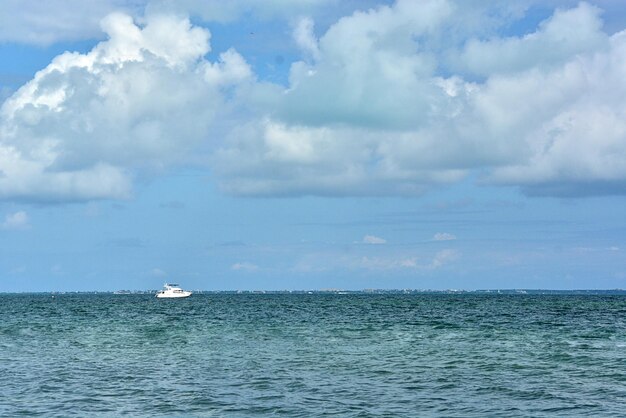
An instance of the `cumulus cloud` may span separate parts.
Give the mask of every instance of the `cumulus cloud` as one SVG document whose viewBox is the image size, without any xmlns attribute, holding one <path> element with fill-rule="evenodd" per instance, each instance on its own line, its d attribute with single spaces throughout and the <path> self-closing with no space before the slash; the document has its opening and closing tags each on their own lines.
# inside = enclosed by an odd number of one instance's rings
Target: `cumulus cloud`
<svg viewBox="0 0 626 418">
<path fill-rule="evenodd" d="M 294 124 L 321 125 L 336 123 L 346 123 L 354 126 L 375 127 L 414 127 L 423 122 L 430 105 L 443 98 L 439 88 L 433 86 L 429 79 L 436 69 L 436 63 L 430 55 L 416 50 L 412 38 L 426 35 L 452 11 L 447 1 L 429 0 L 420 3 L 399 0 L 393 7 L 384 6 L 364 12 L 358 12 L 335 23 L 319 40 L 319 60 L 313 66 L 303 61 L 292 64 L 290 76 L 291 87 L 281 104 L 281 118 Z"/>
<path fill-rule="evenodd" d="M 577 8 L 567 9 L 557 9 L 552 17 L 541 23 L 537 31 L 520 37 L 494 38 L 489 40 L 469 39 L 458 59 L 462 65 L 473 74 L 488 77 L 495 74 L 519 72 L 533 68 L 543 68 L 562 64 L 570 60 L 578 54 L 592 53 L 608 47 L 608 37 L 602 30 L 601 9 L 585 3 L 580 3 Z M 570 30 L 575 27 L 575 31 Z"/>
<path fill-rule="evenodd" d="M 515 129 L 523 123 L 531 123 L 522 131 L 525 135 L 520 139 L 527 157 L 493 169 L 492 179 L 499 183 L 521 185 L 532 194 L 551 194 L 564 195 L 622 193 L 626 192 L 626 123 L 623 117 L 626 111 L 626 87 L 619 81 L 624 74 L 626 59 L 626 31 L 611 37 L 608 50 L 588 56 L 578 57 L 560 68 L 544 72 L 532 71 L 508 80 L 499 80 L 490 85 L 485 91 L 487 101 L 495 100 L 503 105 L 500 112 L 512 111 L 514 104 L 503 98 L 504 90 L 510 91 L 510 83 L 516 82 L 518 87 L 526 90 L 523 107 L 518 115 L 500 122 L 503 128 Z M 543 116 L 538 119 L 531 116 L 531 106 Z"/>
<path fill-rule="evenodd" d="M 273 114 L 237 131 L 218 152 L 215 166 L 225 190 L 238 194 L 417 195 L 435 185 L 457 181 L 478 170 L 484 183 L 520 186 L 526 194 L 571 195 L 626 193 L 626 93 L 622 79 L 626 57 L 626 31 L 610 36 L 603 32 L 599 9 L 584 3 L 568 9 L 559 9 L 528 35 L 482 40 L 467 32 L 458 46 L 438 44 L 436 40 L 451 28 L 461 3 L 439 0 L 416 2 L 398 0 L 395 4 L 352 14 L 335 23 L 314 43 L 305 20 L 301 44 L 315 46 L 316 61 L 302 61 L 292 64 L 288 90 L 274 96 Z"/>
<path fill-rule="evenodd" d="M 4 222 L 0 225 L 0 229 L 7 230 L 22 230 L 30 228 L 29 218 L 26 212 L 22 211 L 19 211 L 14 213 L 6 215 Z"/>
<path fill-rule="evenodd" d="M 444 241 L 455 240 L 458 238 L 453 234 L 448 233 L 442 232 L 444 233 L 437 233 L 433 236 L 433 240 L 436 241 Z"/>
<path fill-rule="evenodd" d="M 315 60 L 319 59 L 320 54 L 319 50 L 318 41 L 314 33 L 314 23 L 312 19 L 308 17 L 299 20 L 293 31 L 293 35 L 294 39 L 298 45 L 305 53 L 310 55 Z"/>
<path fill-rule="evenodd" d="M 140 26 L 128 15 L 114 12 L 100 23 L 108 38 L 86 54 L 64 53 L 3 103 L 0 113 L 0 198 L 53 201 L 130 197 L 134 178 L 160 172 L 176 165 L 207 164 L 224 191 L 234 194 L 275 196 L 308 195 L 420 195 L 434 186 L 454 182 L 476 173 L 483 183 L 520 187 L 526 194 L 559 196 L 626 193 L 626 85 L 626 32 L 604 33 L 601 10 L 591 4 L 567 2 L 527 34 L 502 36 L 497 28 L 506 28 L 522 17 L 531 0 L 503 6 L 484 0 L 470 3 L 452 0 L 400 1 L 354 12 L 336 21 L 316 37 L 313 18 L 294 20 L 294 40 L 303 52 L 303 59 L 291 64 L 287 86 L 261 81 L 242 55 L 233 49 L 221 52 L 213 63 L 204 57 L 210 50 L 210 32 L 168 12 L 169 2 L 153 3 Z M 211 20 L 226 20 L 251 10 L 276 10 L 286 6 L 289 15 L 320 6 L 324 2 L 276 2 L 228 2 L 219 18 L 216 3 L 181 2 L 183 9 Z"/>
<path fill-rule="evenodd" d="M 385 244 L 387 241 L 385 239 L 372 235 L 365 235 L 363 238 L 362 242 L 366 244 Z"/>
<path fill-rule="evenodd" d="M 355 196 L 376 195 L 420 195 L 434 184 L 444 184 L 463 178 L 467 170 L 454 168 L 436 167 L 436 156 L 432 154 L 430 162 L 427 156 L 428 146 L 427 139 L 409 132 L 381 132 L 349 126 L 315 127 L 303 125 L 292 125 L 265 119 L 235 128 L 227 138 L 226 143 L 213 155 L 213 165 L 218 175 L 221 188 L 230 193 L 241 195 L 268 195 L 272 196 L 293 195 Z M 409 149 L 414 148 L 415 161 L 410 161 Z"/>
<path fill-rule="evenodd" d="M 0 111 L 0 198 L 49 201 L 129 197 L 132 181 L 137 170 L 156 172 L 187 159 L 194 148 L 208 137 L 211 122 L 226 101 L 220 90 L 241 82 L 251 75 L 246 63 L 234 50 L 226 51 L 215 64 L 205 60 L 204 56 L 210 49 L 208 31 L 191 25 L 188 19 L 166 16 L 150 16 L 144 26 L 137 26 L 128 15 L 116 13 L 107 16 L 102 22 L 102 28 L 110 37 L 86 54 L 64 52 L 30 81 L 4 102 Z"/>
</svg>

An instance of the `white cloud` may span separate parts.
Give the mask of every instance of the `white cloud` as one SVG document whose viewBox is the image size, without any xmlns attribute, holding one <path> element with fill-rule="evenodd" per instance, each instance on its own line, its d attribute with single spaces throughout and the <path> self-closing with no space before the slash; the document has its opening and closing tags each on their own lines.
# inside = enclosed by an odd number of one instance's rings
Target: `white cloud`
<svg viewBox="0 0 626 418">
<path fill-rule="evenodd" d="M 351 125 L 371 127 L 417 127 L 424 121 L 430 106 L 445 97 L 437 86 L 433 86 L 429 79 L 436 69 L 436 63 L 429 54 L 416 51 L 413 37 L 425 36 L 452 11 L 446 1 L 430 0 L 424 2 L 400 1 L 392 7 L 384 6 L 364 12 L 358 12 L 335 23 L 319 40 L 318 60 L 314 66 L 300 61 L 291 66 L 290 87 L 279 106 L 281 118 L 294 124 L 317 125 L 332 123 L 346 123 Z"/>
<path fill-rule="evenodd" d="M 0 120 L 0 199 L 63 201 L 129 197 L 134 177 L 155 174 L 175 165 L 208 164 L 225 191 L 245 195 L 417 195 L 434 186 L 456 181 L 476 172 L 484 182 L 521 187 L 527 194 L 570 195 L 626 193 L 626 85 L 623 81 L 626 58 L 626 32 L 603 33 L 600 10 L 585 3 L 557 10 L 535 30 L 521 36 L 499 36 L 497 28 L 508 27 L 525 12 L 531 0 L 505 6 L 480 0 L 471 3 L 450 0 L 402 1 L 356 12 L 337 20 L 316 38 L 310 17 L 295 21 L 294 38 L 306 56 L 291 66 L 288 87 L 260 81 L 242 55 L 229 48 L 214 62 L 208 61 L 210 31 L 192 25 L 188 19 L 163 14 L 168 7 L 154 3 L 139 26 L 128 15 L 113 13 L 101 22 L 108 39 L 86 54 L 63 53 L 2 104 Z M 217 2 L 182 2 L 176 7 L 209 20 L 225 21 L 261 8 L 271 16 L 296 17 L 298 11 L 318 10 L 325 1 L 275 2 L 231 2 L 220 10 Z"/>
<path fill-rule="evenodd" d="M 237 262 L 231 266 L 231 269 L 237 271 L 245 271 L 249 272 L 256 271 L 260 268 L 255 264 L 247 262 Z"/>
<path fill-rule="evenodd" d="M 26 212 L 22 211 L 19 211 L 14 213 L 6 215 L 4 222 L 0 225 L 0 229 L 7 230 L 22 230 L 30 228 L 29 218 Z"/>
<path fill-rule="evenodd" d="M 467 170 L 432 167 L 438 156 L 432 155 L 428 162 L 428 140 L 412 133 L 394 132 L 380 132 L 354 127 L 311 127 L 300 125 L 289 125 L 268 120 L 264 120 L 236 128 L 227 138 L 227 142 L 214 154 L 213 163 L 223 189 L 231 193 L 245 195 L 301 195 L 308 194 L 332 196 L 359 195 L 420 195 L 431 185 L 450 182 L 462 178 Z M 413 161 L 409 158 L 411 154 L 416 157 Z M 413 150 L 405 148 L 421 148 Z"/>
<path fill-rule="evenodd" d="M 541 23 L 537 31 L 520 37 L 496 38 L 485 41 L 474 39 L 468 41 L 459 57 L 460 62 L 472 73 L 483 76 L 492 76 L 499 73 L 518 72 L 533 68 L 538 68 L 563 64 L 578 54 L 591 53 L 604 49 L 608 44 L 608 37 L 602 30 L 601 9 L 585 3 L 580 3 L 576 8 L 561 10 L 557 9 L 552 17 Z"/>
<path fill-rule="evenodd" d="M 294 39 L 300 48 L 308 55 L 315 60 L 319 59 L 320 53 L 317 39 L 314 33 L 314 21 L 309 17 L 300 19 L 294 29 L 293 34 Z"/>
<path fill-rule="evenodd" d="M 237 84 L 252 78 L 252 71 L 242 56 L 238 54 L 235 50 L 231 48 L 225 52 L 220 54 L 218 63 L 207 63 L 204 70 L 204 79 L 210 84 L 218 86 L 225 86 Z"/>
<path fill-rule="evenodd" d="M 87 54 L 65 53 L 57 57 L 30 81 L 3 103 L 0 113 L 0 198 L 49 201 L 60 200 L 87 200 L 103 198 L 124 198 L 129 196 L 133 177 L 137 171 L 155 172 L 189 159 L 194 148 L 209 137 L 211 122 L 226 102 L 219 89 L 233 81 L 241 83 L 251 74 L 243 59 L 233 50 L 222 54 L 218 63 L 207 62 L 203 56 L 210 50 L 208 30 L 192 26 L 187 19 L 155 15 L 149 17 L 143 27 L 137 26 L 129 16 L 117 13 L 107 16 L 102 22 L 102 27 L 109 36 L 109 40 L 100 43 Z"/>
<path fill-rule="evenodd" d="M 366 244 L 375 244 L 373 245 L 380 244 L 385 244 L 387 241 L 385 239 L 372 235 L 365 235 L 363 238 L 362 242 Z"/>
<path fill-rule="evenodd" d="M 320 37 L 314 63 L 303 61 L 292 64 L 289 89 L 269 100 L 275 113 L 233 133 L 216 155 L 216 167 L 225 190 L 238 194 L 284 195 L 303 194 L 342 195 L 418 195 L 434 185 L 456 181 L 479 169 L 485 182 L 522 187 L 527 194 L 572 195 L 623 193 L 626 188 L 626 92 L 622 81 L 626 59 L 626 32 L 609 35 L 603 33 L 598 9 L 583 3 L 574 8 L 558 10 L 529 35 L 478 41 L 463 30 L 466 48 L 460 58 L 470 70 L 457 69 L 449 57 L 457 47 L 437 44 L 436 40 L 458 22 L 459 3 L 434 0 L 420 3 L 405 1 L 354 14 L 338 21 Z M 439 65 L 457 72 L 445 77 L 440 74 Z M 311 37 L 302 35 L 302 43 L 313 45 Z M 499 65 L 483 65 L 486 56 Z M 475 74 L 483 75 L 484 80 L 476 80 Z"/>
<path fill-rule="evenodd" d="M 498 183 L 521 185 L 531 193 L 564 195 L 573 194 L 588 194 L 623 193 L 626 174 L 626 124 L 624 117 L 626 110 L 626 87 L 622 81 L 626 59 L 626 31 L 612 36 L 608 50 L 589 56 L 580 56 L 560 68 L 545 72 L 532 72 L 500 81 L 501 85 L 493 84 L 485 91 L 487 100 L 498 100 L 503 106 L 499 112 L 512 111 L 515 106 L 512 102 L 503 102 L 504 95 L 521 88 L 526 94 L 516 93 L 524 101 L 521 107 L 517 106 L 518 114 L 502 124 L 502 128 L 519 129 L 525 135 L 521 138 L 522 150 L 527 157 L 493 170 L 492 179 Z M 516 83 L 516 90 L 510 89 L 509 84 Z M 532 112 L 542 116 L 538 118 L 531 116 Z"/>
<path fill-rule="evenodd" d="M 437 233 L 433 236 L 433 240 L 438 241 L 444 241 L 455 240 L 458 238 L 454 235 L 449 233 L 444 233 L 446 232 L 442 233 Z"/>
</svg>

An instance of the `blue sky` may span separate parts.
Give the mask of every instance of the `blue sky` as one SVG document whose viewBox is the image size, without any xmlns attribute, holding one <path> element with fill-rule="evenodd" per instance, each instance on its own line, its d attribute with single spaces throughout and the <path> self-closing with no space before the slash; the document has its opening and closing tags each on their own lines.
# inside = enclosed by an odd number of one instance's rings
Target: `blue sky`
<svg viewBox="0 0 626 418">
<path fill-rule="evenodd" d="M 154 289 L 171 280 L 191 289 L 346 289 L 623 288 L 626 282 L 626 82 L 626 8 L 620 0 L 499 2 L 484 0 L 359 1 L 319 0 L 231 1 L 100 0 L 6 1 L 0 3 L 0 291 L 37 291 Z"/>
</svg>

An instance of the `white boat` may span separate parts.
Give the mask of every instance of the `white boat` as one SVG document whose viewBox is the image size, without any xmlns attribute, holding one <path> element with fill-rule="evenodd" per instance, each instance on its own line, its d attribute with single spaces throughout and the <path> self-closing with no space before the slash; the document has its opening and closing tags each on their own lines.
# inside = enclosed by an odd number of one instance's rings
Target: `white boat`
<svg viewBox="0 0 626 418">
<path fill-rule="evenodd" d="M 191 296 L 192 292 L 190 291 L 186 291 L 180 288 L 178 284 L 171 284 L 165 283 L 163 290 L 157 292 L 156 297 L 159 298 L 185 298 Z"/>
</svg>

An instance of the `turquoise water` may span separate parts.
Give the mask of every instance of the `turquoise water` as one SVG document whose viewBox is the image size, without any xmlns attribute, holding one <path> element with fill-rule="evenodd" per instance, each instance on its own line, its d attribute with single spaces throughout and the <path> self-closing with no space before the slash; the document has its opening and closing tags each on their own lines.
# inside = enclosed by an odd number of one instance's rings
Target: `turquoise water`
<svg viewBox="0 0 626 418">
<path fill-rule="evenodd" d="M 626 412 L 626 296 L 458 295 L 432 294 L 402 295 L 218 295 L 196 295 L 184 300 L 159 300 L 149 295 L 5 295 L 0 296 L 0 416 L 108 416 L 115 415 L 148 416 L 437 416 L 624 416 Z"/>
</svg>

